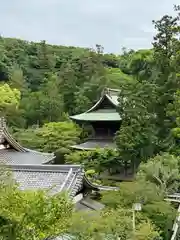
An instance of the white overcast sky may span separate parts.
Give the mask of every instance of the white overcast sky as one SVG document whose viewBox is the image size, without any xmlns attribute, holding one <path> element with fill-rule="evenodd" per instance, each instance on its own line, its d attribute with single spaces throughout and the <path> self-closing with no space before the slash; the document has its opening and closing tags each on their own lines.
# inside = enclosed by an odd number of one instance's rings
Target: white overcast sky
<svg viewBox="0 0 180 240">
<path fill-rule="evenodd" d="M 88 47 L 93 47 L 97 44 L 101 44 L 104 48 L 105 52 L 110 52 L 119 53 L 123 47 L 135 49 L 146 48 L 151 47 L 152 38 L 154 34 L 152 22 L 153 19 L 158 19 L 165 14 L 173 14 L 173 4 L 179 4 L 180 0 L 1 0 L 1 4 L 0 8 L 1 12 L 0 17 L 0 35 L 7 37 L 14 37 L 34 41 L 46 40 L 49 43 L 61 45 L 66 45 Z"/>
</svg>

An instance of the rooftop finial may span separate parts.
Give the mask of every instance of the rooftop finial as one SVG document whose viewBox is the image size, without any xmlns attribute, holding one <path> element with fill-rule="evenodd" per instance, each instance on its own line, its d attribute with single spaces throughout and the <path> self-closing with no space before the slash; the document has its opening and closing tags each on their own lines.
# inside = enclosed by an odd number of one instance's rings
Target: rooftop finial
<svg viewBox="0 0 180 240">
<path fill-rule="evenodd" d="M 109 92 L 109 90 L 106 86 L 103 91 L 103 95 L 106 94 L 110 93 Z"/>
</svg>

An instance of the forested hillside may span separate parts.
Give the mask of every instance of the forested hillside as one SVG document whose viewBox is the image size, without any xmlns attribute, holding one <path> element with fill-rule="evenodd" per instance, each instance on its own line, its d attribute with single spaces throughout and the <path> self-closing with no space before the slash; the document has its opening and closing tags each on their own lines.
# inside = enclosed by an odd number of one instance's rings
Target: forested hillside
<svg viewBox="0 0 180 240">
<path fill-rule="evenodd" d="M 57 209 L 65 213 L 70 211 L 68 205 L 64 208 L 65 201 L 57 198 L 53 203 L 41 194 L 25 195 L 16 191 L 11 193 L 9 186 L 3 185 L 0 189 L 2 215 L 1 224 L 7 218 L 8 231 L 4 234 L 11 233 L 9 229 L 13 229 L 13 233 L 22 239 L 30 239 L 29 231 L 35 226 L 40 237 L 37 239 L 44 239 L 49 236 L 46 230 L 50 228 L 50 233 L 57 228 L 52 227 L 55 221 L 58 230 L 61 234 L 69 231 L 82 239 L 104 239 L 102 232 L 113 239 L 162 240 L 170 240 L 171 231 L 176 214 L 176 207 L 163 200 L 169 195 L 180 191 L 180 160 L 179 156 L 180 150 L 180 15 L 180 7 L 176 6 L 175 11 L 176 17 L 165 15 L 160 20 L 152 22 L 157 32 L 152 44 L 152 49 L 146 49 L 137 51 L 124 49 L 120 55 L 108 54 L 103 54 L 103 48 L 99 45 L 92 49 L 48 45 L 44 40 L 40 43 L 28 42 L 16 39 L 0 38 L 0 109 L 1 115 L 5 116 L 9 126 L 16 139 L 26 147 L 48 152 L 55 152 L 57 163 L 84 164 L 88 176 L 94 183 L 105 183 L 98 177 L 105 172 L 111 174 L 117 173 L 117 168 L 122 167 L 126 176 L 128 167 L 137 166 L 133 169 L 136 174 L 134 181 L 121 183 L 119 191 L 103 193 L 101 200 L 106 206 L 105 210 L 98 219 L 93 215 L 93 221 L 82 221 L 75 219 L 75 225 L 71 224 L 72 218 L 65 214 L 65 220 L 59 223 L 56 213 Z M 115 137 L 116 149 L 99 149 L 92 151 L 72 151 L 71 146 L 86 138 L 91 129 L 87 126 L 82 129 L 70 120 L 68 116 L 87 110 L 99 97 L 104 87 L 120 88 L 118 112 L 122 118 L 122 124 Z M 136 229 L 131 227 L 132 207 L 135 202 L 142 203 L 142 211 L 136 215 Z M 27 214 L 27 225 L 24 221 L 24 209 L 28 209 Z M 37 206 L 44 210 L 41 212 L 37 211 Z M 28 227 L 28 233 L 24 231 L 24 227 Z M 106 182 L 106 184 L 118 184 L 113 182 Z M 11 218 L 14 224 L 9 224 Z M 18 211 L 22 211 L 21 216 Z M 60 219 L 64 219 L 64 215 Z"/>
<path fill-rule="evenodd" d="M 0 45 L 1 56 L 0 67 L 0 82 L 9 84 L 11 88 L 17 88 L 21 93 L 21 98 L 19 107 L 15 114 L 19 115 L 17 119 L 13 114 L 14 118 L 10 117 L 9 121 L 14 125 L 27 127 L 37 123 L 41 125 L 45 122 L 52 121 L 58 121 L 62 119 L 65 113 L 70 114 L 74 114 L 85 110 L 92 105 L 92 102 L 97 100 L 103 88 L 106 86 L 114 88 L 119 88 L 123 82 L 131 79 L 144 71 L 148 74 L 146 65 L 151 61 L 152 51 L 148 50 L 124 52 L 120 57 L 112 54 L 103 54 L 103 48 L 97 45 L 95 49 L 88 49 L 48 45 L 44 40 L 40 43 L 28 42 L 16 39 L 0 38 Z M 21 117 L 21 123 L 19 118 Z"/>
<path fill-rule="evenodd" d="M 81 129 L 70 121 L 68 116 L 87 110 L 99 97 L 104 87 L 119 88 L 121 92 L 119 98 L 119 112 L 122 117 L 122 125 L 115 138 L 120 158 L 111 160 L 108 166 L 116 166 L 117 162 L 126 165 L 137 161 L 141 162 L 162 152 L 179 153 L 179 86 L 180 62 L 179 19 L 171 16 L 163 16 L 160 20 L 152 22 L 157 32 L 150 50 L 128 51 L 124 49 L 121 55 L 103 54 L 103 47 L 97 45 L 95 49 L 88 49 L 50 45 L 43 41 L 39 43 L 29 42 L 16 39 L 0 38 L 0 82 L 0 101 L 1 113 L 5 115 L 17 138 L 28 147 L 39 149 L 43 151 L 55 151 L 61 154 L 70 153 L 69 146 L 87 136 L 87 131 Z M 177 6 L 175 10 L 178 17 L 179 9 Z M 34 130 L 34 125 L 40 127 Z"/>
</svg>

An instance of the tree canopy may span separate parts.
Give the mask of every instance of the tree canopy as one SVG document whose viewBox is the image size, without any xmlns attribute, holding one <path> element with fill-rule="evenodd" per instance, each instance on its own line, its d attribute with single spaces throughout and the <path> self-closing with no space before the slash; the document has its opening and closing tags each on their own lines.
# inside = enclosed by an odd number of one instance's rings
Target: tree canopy
<svg viewBox="0 0 180 240">
<path fill-rule="evenodd" d="M 130 168 L 135 176 L 134 181 L 120 183 L 120 191 L 104 193 L 101 200 L 107 206 L 98 217 L 92 216 L 91 221 L 87 221 L 87 216 L 83 215 L 78 216 L 73 214 L 72 205 L 63 195 L 50 198 L 43 192 L 22 192 L 5 178 L 9 185 L 2 183 L 0 197 L 0 230 L 4 235 L 2 240 L 11 239 L 4 236 L 8 234 L 15 234 L 12 239 L 32 239 L 32 231 L 35 238 L 44 240 L 49 234 L 70 233 L 82 239 L 104 239 L 104 234 L 113 240 L 118 238 L 131 240 L 137 239 L 142 240 L 169 239 L 175 215 L 175 207 L 163 200 L 168 193 L 179 191 L 180 163 L 179 159 L 180 147 L 180 25 L 180 7 L 175 5 L 175 12 L 174 16 L 164 15 L 158 20 L 154 20 L 153 24 L 156 31 L 151 49 L 133 50 L 127 50 L 123 48 L 121 54 L 117 55 L 104 53 L 102 45 L 98 45 L 93 49 L 88 49 L 77 47 L 70 47 L 51 45 L 43 41 L 39 43 L 0 37 L 0 114 L 7 117 L 9 126 L 16 139 L 26 147 L 48 152 L 56 152 L 56 163 L 83 164 L 88 177 L 97 184 L 101 173 L 118 174 L 124 171 L 126 177 Z M 87 111 L 99 98 L 104 87 L 119 88 L 117 111 L 122 118 L 119 130 L 113 138 L 117 149 L 97 149 L 93 151 L 79 152 L 72 150 L 71 146 L 85 140 L 92 129 L 88 124 L 81 128 L 71 121 L 69 116 Z M 141 213 L 137 213 L 136 224 L 136 232 L 132 228 L 132 205 L 137 201 L 143 204 Z M 57 233 L 53 228 L 57 226 Z"/>
</svg>

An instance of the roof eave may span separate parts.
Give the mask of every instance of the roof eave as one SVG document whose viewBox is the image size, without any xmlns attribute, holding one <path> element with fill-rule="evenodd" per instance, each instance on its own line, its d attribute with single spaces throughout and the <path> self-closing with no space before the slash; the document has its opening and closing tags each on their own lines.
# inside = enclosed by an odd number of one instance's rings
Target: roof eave
<svg viewBox="0 0 180 240">
<path fill-rule="evenodd" d="M 88 150 L 86 151 L 90 150 L 94 150 L 98 148 L 87 148 L 81 147 L 77 145 L 73 145 L 72 147 L 71 145 L 71 148 L 79 150 L 86 150 L 84 151 Z"/>
<path fill-rule="evenodd" d="M 47 155 L 49 157 L 48 161 L 45 161 L 41 164 L 49 164 L 53 162 L 53 159 L 54 161 L 56 157 L 54 153 L 47 153 L 41 152 L 34 150 L 26 148 L 23 148 L 28 152 L 30 152 L 41 155 L 46 157 Z"/>
<path fill-rule="evenodd" d="M 111 191 L 113 190 L 116 191 L 120 189 L 118 187 L 114 187 L 106 186 L 97 185 L 93 183 L 88 179 L 86 175 L 84 175 L 84 183 L 86 187 L 87 185 L 87 187 L 97 191 Z"/>
<path fill-rule="evenodd" d="M 71 119 L 78 122 L 119 122 L 123 119 L 119 118 L 121 119 L 102 119 L 104 120 L 100 119 L 81 119 L 74 117 L 72 118 Z"/>
<path fill-rule="evenodd" d="M 5 138 L 10 145 L 16 150 L 22 152 L 28 152 L 25 148 L 18 143 L 11 135 L 5 126 L 3 129 L 3 133 Z"/>
</svg>

